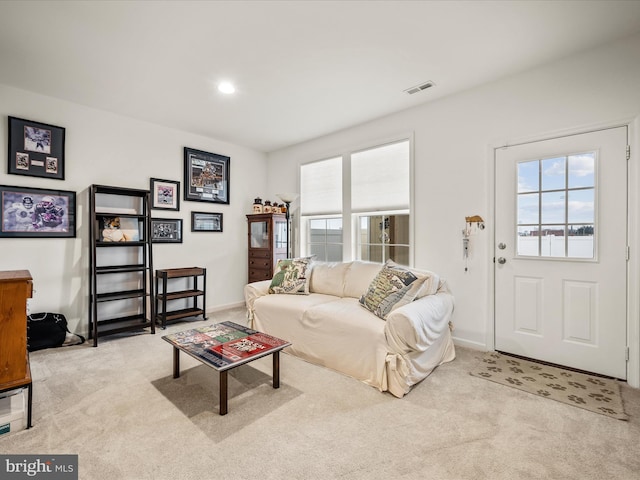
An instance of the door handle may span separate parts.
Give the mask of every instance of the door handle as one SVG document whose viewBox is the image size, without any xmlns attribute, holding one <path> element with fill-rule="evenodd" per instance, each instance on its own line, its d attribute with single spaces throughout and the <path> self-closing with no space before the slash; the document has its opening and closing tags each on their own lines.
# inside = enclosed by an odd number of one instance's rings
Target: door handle
<svg viewBox="0 0 640 480">
<path fill-rule="evenodd" d="M 504 264 L 506 263 L 506 259 L 503 257 L 499 257 L 497 260 L 499 264 Z"/>
</svg>

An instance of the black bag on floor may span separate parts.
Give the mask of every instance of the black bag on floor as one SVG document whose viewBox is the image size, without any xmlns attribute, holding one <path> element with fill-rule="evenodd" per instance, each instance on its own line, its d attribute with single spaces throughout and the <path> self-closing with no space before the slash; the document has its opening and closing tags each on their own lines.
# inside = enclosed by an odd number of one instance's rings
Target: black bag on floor
<svg viewBox="0 0 640 480">
<path fill-rule="evenodd" d="M 30 352 L 53 347 L 58 347 L 64 345 L 72 345 L 82 343 L 86 340 L 81 336 L 69 333 L 66 318 L 63 314 L 46 312 L 32 314 L 27 317 L 28 333 L 28 343 L 27 347 Z"/>
</svg>

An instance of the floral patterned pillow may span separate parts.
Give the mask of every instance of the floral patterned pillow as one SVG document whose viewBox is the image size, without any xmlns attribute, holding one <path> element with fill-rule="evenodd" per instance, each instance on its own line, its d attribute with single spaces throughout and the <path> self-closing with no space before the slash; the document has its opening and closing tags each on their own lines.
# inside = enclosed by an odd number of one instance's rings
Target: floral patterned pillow
<svg viewBox="0 0 640 480">
<path fill-rule="evenodd" d="M 430 283 L 430 275 L 412 271 L 397 264 L 389 260 L 386 263 L 370 284 L 366 293 L 360 297 L 359 301 L 361 305 L 369 310 L 377 316 L 386 320 L 387 316 L 394 310 L 415 300 Z"/>
<path fill-rule="evenodd" d="M 274 294 L 298 294 L 309 295 L 309 285 L 311 269 L 312 257 L 301 257 L 303 258 L 284 259 L 278 261 L 269 289 L 269 293 Z"/>
</svg>

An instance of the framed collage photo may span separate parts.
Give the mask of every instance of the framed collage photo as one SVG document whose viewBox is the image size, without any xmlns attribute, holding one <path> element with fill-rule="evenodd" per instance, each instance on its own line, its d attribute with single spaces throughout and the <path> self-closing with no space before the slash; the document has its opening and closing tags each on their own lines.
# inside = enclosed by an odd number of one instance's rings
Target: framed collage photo
<svg viewBox="0 0 640 480">
<path fill-rule="evenodd" d="M 9 116 L 9 131 L 8 173 L 11 174 L 64 180 L 65 176 L 65 128 L 38 122 L 17 118 Z"/>
<path fill-rule="evenodd" d="M 158 179 L 156 178 L 151 178 L 150 181 L 151 203 L 151 209 L 157 209 L 175 211 L 179 211 L 180 207 L 180 199 L 179 195 L 180 191 L 180 183 L 176 181 Z"/>
<path fill-rule="evenodd" d="M 184 200 L 229 204 L 229 195 L 230 175 L 229 171 L 230 157 L 184 147 Z"/>
<path fill-rule="evenodd" d="M 40 189 L 14 186 L 0 185 L 0 198 L 2 203 L 0 230 L 0 237 L 33 237 L 40 238 L 53 237 L 74 238 L 76 234 L 76 193 L 71 191 Z"/>
<path fill-rule="evenodd" d="M 191 212 L 191 232 L 222 232 L 223 224 L 223 218 L 222 213 L 195 212 Z"/>
<path fill-rule="evenodd" d="M 182 219 L 156 218 L 151 218 L 151 243 L 182 243 L 183 233 L 183 224 Z"/>
</svg>

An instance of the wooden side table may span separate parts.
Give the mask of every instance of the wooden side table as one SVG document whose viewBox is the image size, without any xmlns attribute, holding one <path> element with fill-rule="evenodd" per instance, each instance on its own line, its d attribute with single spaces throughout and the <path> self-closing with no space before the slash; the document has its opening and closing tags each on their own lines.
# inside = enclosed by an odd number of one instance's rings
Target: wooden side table
<svg viewBox="0 0 640 480">
<path fill-rule="evenodd" d="M 155 281 L 155 289 L 156 293 L 155 302 L 156 322 L 160 323 L 162 329 L 166 329 L 167 322 L 193 316 L 202 315 L 204 321 L 206 318 L 206 269 L 199 267 L 190 267 L 186 268 L 180 268 L 156 270 Z M 193 285 L 191 289 L 170 292 L 168 287 L 169 280 L 174 279 L 191 277 Z M 192 298 L 192 306 L 177 310 L 168 310 L 167 303 L 172 300 Z M 200 296 L 202 299 L 202 308 L 198 308 L 198 300 Z M 202 286 L 200 290 L 198 284 L 200 276 L 202 279 Z M 162 288 L 158 289 L 161 281 Z"/>
</svg>

